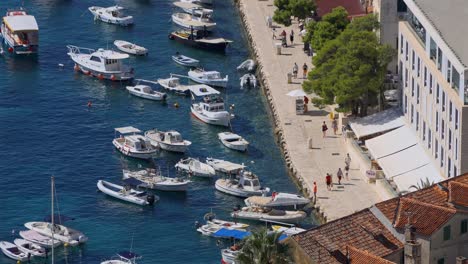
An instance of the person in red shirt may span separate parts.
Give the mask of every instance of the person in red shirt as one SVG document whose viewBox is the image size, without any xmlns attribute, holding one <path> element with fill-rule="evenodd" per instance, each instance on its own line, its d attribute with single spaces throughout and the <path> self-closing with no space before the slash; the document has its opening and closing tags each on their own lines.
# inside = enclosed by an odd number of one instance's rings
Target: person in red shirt
<svg viewBox="0 0 468 264">
<path fill-rule="evenodd" d="M 314 201 L 314 205 L 316 203 L 317 195 L 316 197 L 317 193 L 317 187 L 316 182 L 313 183 L 313 187 Z"/>
<path fill-rule="evenodd" d="M 304 99 L 304 111 L 307 112 L 308 111 L 308 107 L 309 99 L 307 96 L 304 96 L 303 101 Z"/>
<path fill-rule="evenodd" d="M 330 192 L 332 188 L 332 178 L 330 174 L 328 172 L 326 176 L 326 182 L 327 188 Z"/>
</svg>

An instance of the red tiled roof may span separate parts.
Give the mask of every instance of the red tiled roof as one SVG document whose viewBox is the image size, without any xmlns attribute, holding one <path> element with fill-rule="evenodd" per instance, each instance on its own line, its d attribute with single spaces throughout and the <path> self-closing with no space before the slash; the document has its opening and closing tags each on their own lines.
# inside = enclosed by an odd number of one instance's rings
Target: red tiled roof
<svg viewBox="0 0 468 264">
<path fill-rule="evenodd" d="M 466 184 L 458 182 L 449 182 L 449 202 L 454 204 L 463 206 L 468 207 L 468 184 Z"/>
<path fill-rule="evenodd" d="M 335 8 L 340 6 L 344 7 L 347 11 L 349 15 L 349 17 L 361 16 L 366 14 L 366 10 L 365 9 L 361 4 L 360 0 L 318 0 L 316 1 L 317 7 L 317 15 L 320 17 L 324 16 L 325 14 L 329 13 Z"/>
<path fill-rule="evenodd" d="M 447 208 L 422 202 L 413 199 L 407 198 L 401 198 L 400 203 L 394 225 L 397 228 L 404 228 L 408 221 L 409 217 L 411 225 L 415 228 L 415 232 L 421 234 L 426 235 L 430 235 L 437 230 L 450 219 L 456 214 L 456 210 L 451 208 Z"/>
<path fill-rule="evenodd" d="M 403 244 L 388 231 L 383 225 L 372 213 L 368 208 L 340 219 L 335 220 L 318 227 L 293 236 L 292 237 L 296 242 L 311 259 L 313 263 L 329 264 L 334 263 L 346 263 L 346 247 L 349 245 L 368 252 L 379 257 L 383 257 L 403 248 Z"/>
<path fill-rule="evenodd" d="M 348 249 L 349 263 L 352 264 L 395 264 L 395 262 L 390 261 L 374 255 L 370 253 L 367 251 L 361 250 L 351 246 L 349 246 Z"/>
<path fill-rule="evenodd" d="M 467 174 L 461 175 L 433 185 L 427 188 L 410 193 L 407 194 L 401 197 L 397 197 L 380 203 L 376 204 L 376 207 L 387 217 L 389 221 L 393 223 L 398 217 L 398 212 L 401 211 L 399 207 L 400 201 L 406 198 L 422 203 L 436 206 L 440 207 L 453 209 L 457 210 L 453 204 L 449 200 L 449 195 L 450 191 L 449 184 L 452 183 L 459 183 L 463 185 L 468 185 L 468 172 Z M 435 232 L 440 226 L 435 227 L 437 228 L 426 228 L 420 229 L 427 233 L 429 229 L 433 229 Z M 463 193 L 459 193 L 456 197 L 463 196 Z M 466 189 L 458 189 L 455 191 L 462 191 Z M 455 198 L 458 199 L 467 199 L 463 197 L 464 198 Z M 415 220 L 414 216 L 411 218 Z M 403 225 L 407 223 L 407 222 L 401 224 Z M 420 232 L 417 229 L 416 232 Z M 464 195 L 467 196 L 466 192 Z"/>
</svg>

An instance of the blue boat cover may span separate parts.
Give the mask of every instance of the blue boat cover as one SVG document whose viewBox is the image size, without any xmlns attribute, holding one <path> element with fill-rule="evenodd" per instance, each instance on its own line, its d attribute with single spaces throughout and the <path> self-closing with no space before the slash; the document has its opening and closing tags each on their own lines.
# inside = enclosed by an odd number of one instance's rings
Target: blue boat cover
<svg viewBox="0 0 468 264">
<path fill-rule="evenodd" d="M 283 234 L 279 237 L 278 241 L 281 241 L 287 238 L 288 236 L 284 234 Z"/>
<path fill-rule="evenodd" d="M 231 230 L 223 228 L 222 228 L 213 234 L 214 238 L 215 237 L 229 238 L 242 239 L 251 234 L 251 232 L 242 231 L 238 230 Z"/>
<path fill-rule="evenodd" d="M 123 181 L 124 184 L 131 186 L 136 186 L 144 184 L 145 183 L 137 179 L 131 177 L 129 178 L 128 178 L 124 180 Z"/>
<path fill-rule="evenodd" d="M 122 251 L 117 254 L 121 257 L 129 260 L 140 257 L 138 254 L 128 251 Z"/>
<path fill-rule="evenodd" d="M 54 223 L 57 224 L 61 224 L 67 221 L 74 220 L 74 218 L 62 215 L 56 214 L 54 214 Z M 46 215 L 48 216 L 44 217 L 44 221 L 50 223 L 52 222 L 52 218 L 51 215 Z"/>
</svg>

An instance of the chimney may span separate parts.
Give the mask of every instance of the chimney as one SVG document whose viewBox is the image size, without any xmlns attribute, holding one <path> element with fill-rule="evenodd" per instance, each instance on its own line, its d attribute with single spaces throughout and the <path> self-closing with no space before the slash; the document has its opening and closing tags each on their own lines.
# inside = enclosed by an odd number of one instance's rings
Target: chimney
<svg viewBox="0 0 468 264">
<path fill-rule="evenodd" d="M 407 264 L 421 264 L 421 244 L 417 241 L 416 240 L 414 234 L 414 229 L 410 223 L 408 223 L 405 227 L 405 235 L 404 256 L 404 263 Z"/>
<path fill-rule="evenodd" d="M 457 257 L 456 260 L 456 264 L 468 264 L 468 259 L 465 257 L 459 256 L 461 257 Z"/>
</svg>

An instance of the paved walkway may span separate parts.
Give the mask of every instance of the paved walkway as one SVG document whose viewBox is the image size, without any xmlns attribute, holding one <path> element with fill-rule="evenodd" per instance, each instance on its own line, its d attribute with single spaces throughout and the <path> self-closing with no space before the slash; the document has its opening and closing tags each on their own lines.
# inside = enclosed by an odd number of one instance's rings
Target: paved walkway
<svg viewBox="0 0 468 264">
<path fill-rule="evenodd" d="M 327 191 L 325 181 L 325 173 L 332 173 L 334 182 L 337 183 L 336 172 L 340 166 L 344 171 L 344 161 L 346 153 L 343 139 L 340 134 L 336 136 L 330 135 L 326 138 L 322 138 L 321 123 L 326 120 L 329 134 L 333 133 L 327 111 L 317 109 L 309 104 L 309 112 L 305 115 L 295 115 L 295 99 L 284 95 L 292 90 L 301 88 L 302 78 L 302 65 L 306 62 L 311 69 L 311 59 L 303 51 L 303 43 L 298 35 L 299 31 L 296 20 L 290 28 L 276 27 L 276 37 L 285 29 L 288 34 L 287 40 L 289 45 L 289 34 L 292 28 L 295 34 L 295 46 L 283 49 L 283 55 L 276 55 L 274 44 L 281 41 L 272 39 L 273 31 L 266 25 L 266 16 L 272 16 L 274 9 L 273 0 L 262 1 L 254 0 L 239 0 L 247 23 L 247 27 L 251 35 L 259 57 L 259 62 L 271 92 L 273 102 L 277 110 L 279 122 L 286 142 L 286 147 L 292 162 L 309 190 L 311 194 L 314 180 L 318 184 L 317 205 L 324 214 L 328 221 L 343 217 L 361 209 L 368 207 L 381 200 L 375 190 L 375 186 L 366 183 L 358 170 L 352 162 L 349 176 L 349 180 L 342 180 L 343 185 L 335 184 L 332 191 Z M 291 71 L 295 61 L 299 67 L 298 79 L 293 79 L 293 84 L 287 84 L 287 73 Z M 308 148 L 308 138 L 312 138 L 313 149 Z"/>
</svg>

